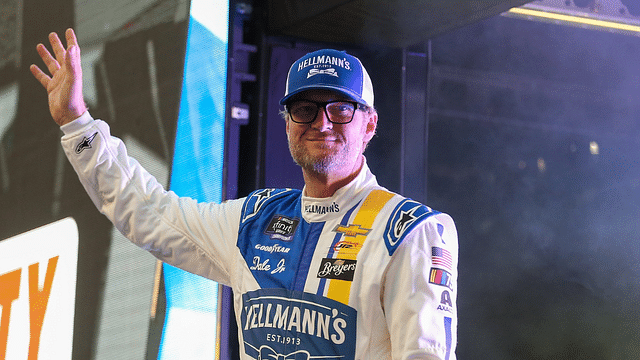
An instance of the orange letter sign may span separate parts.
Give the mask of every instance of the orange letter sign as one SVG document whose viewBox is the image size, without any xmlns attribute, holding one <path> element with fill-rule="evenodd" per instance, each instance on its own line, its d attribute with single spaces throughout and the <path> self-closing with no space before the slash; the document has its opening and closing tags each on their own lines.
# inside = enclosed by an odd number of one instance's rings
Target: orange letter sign
<svg viewBox="0 0 640 360">
<path fill-rule="evenodd" d="M 21 269 L 16 270 L 2 275 L 0 275 L 0 300 L 0 306 L 2 311 L 0 321 L 0 359 L 5 359 L 7 343 L 8 343 L 8 332 L 12 302 L 18 298 L 19 294 L 21 273 Z"/>
<path fill-rule="evenodd" d="M 31 264 L 28 269 L 29 273 L 29 295 L 30 299 L 29 303 L 30 313 L 30 339 L 28 359 L 33 360 L 37 359 L 39 348 L 41 331 L 50 294 L 55 271 L 59 256 L 50 258 L 47 267 L 44 285 L 42 290 L 38 287 L 39 277 L 39 263 Z"/>
</svg>

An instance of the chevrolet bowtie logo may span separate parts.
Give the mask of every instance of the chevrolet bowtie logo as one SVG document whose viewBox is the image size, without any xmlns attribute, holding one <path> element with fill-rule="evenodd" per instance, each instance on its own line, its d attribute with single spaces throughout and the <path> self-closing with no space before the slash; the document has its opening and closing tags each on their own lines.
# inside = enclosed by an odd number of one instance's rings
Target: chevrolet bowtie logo
<svg viewBox="0 0 640 360">
<path fill-rule="evenodd" d="M 351 224 L 347 226 L 343 225 L 339 225 L 334 228 L 333 231 L 336 232 L 345 234 L 345 236 L 354 237 L 358 235 L 366 236 L 370 233 L 371 229 L 362 228 L 360 225 L 355 225 Z"/>
</svg>

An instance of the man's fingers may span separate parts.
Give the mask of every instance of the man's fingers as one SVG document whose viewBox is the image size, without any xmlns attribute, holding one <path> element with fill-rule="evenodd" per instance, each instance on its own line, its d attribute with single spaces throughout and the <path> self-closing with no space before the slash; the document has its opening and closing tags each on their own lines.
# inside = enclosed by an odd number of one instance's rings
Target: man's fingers
<svg viewBox="0 0 640 360">
<path fill-rule="evenodd" d="M 30 70 L 31 72 L 34 76 L 43 86 L 46 90 L 48 87 L 49 81 L 52 79 L 44 73 L 39 67 L 34 64 L 30 66 Z"/>
<path fill-rule="evenodd" d="M 65 54 L 66 51 L 60 39 L 57 34 L 58 33 L 53 32 L 49 34 L 49 40 L 51 44 L 53 50 L 55 54 L 56 59 L 58 63 L 62 63 L 64 62 Z"/>
<path fill-rule="evenodd" d="M 80 48 L 77 42 L 77 39 L 74 32 L 72 28 L 68 28 L 65 33 L 67 44 L 66 65 L 69 70 L 74 76 L 81 75 L 81 69 Z"/>
<path fill-rule="evenodd" d="M 78 44 L 76 36 L 73 29 L 71 28 L 70 28 L 66 30 L 65 34 L 67 43 L 67 47 L 68 49 L 72 47 L 73 46 L 78 46 Z"/>
<path fill-rule="evenodd" d="M 43 44 L 38 44 L 36 48 L 38 53 L 51 74 L 53 75 L 60 67 L 60 65 Z"/>
<path fill-rule="evenodd" d="M 65 61 L 65 65 L 69 73 L 73 75 L 74 78 L 81 74 L 81 63 L 79 53 L 79 48 L 77 45 L 73 45 L 68 49 L 67 54 Z"/>
</svg>

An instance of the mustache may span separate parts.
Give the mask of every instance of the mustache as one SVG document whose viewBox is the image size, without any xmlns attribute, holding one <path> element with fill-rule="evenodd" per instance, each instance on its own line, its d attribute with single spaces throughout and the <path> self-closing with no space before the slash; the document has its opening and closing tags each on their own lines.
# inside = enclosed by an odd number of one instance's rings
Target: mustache
<svg viewBox="0 0 640 360">
<path fill-rule="evenodd" d="M 312 139 L 322 139 L 331 138 L 338 139 L 342 138 L 341 134 L 339 132 L 335 131 L 332 129 L 328 129 L 324 131 L 322 131 L 315 129 L 309 129 L 305 134 L 306 137 Z"/>
</svg>

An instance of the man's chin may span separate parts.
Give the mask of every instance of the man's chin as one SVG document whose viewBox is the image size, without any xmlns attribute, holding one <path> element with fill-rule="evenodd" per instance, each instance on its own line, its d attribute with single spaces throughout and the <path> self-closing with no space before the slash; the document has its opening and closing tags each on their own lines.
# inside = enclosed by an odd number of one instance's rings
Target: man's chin
<svg viewBox="0 0 640 360">
<path fill-rule="evenodd" d="M 337 168 L 341 166 L 341 161 L 334 156 L 306 156 L 302 159 L 296 160 L 296 163 L 306 170 L 321 174 L 327 174 Z"/>
<path fill-rule="evenodd" d="M 343 165 L 346 160 L 344 154 L 341 154 L 341 151 L 332 146 L 315 146 L 310 148 L 292 147 L 290 146 L 291 155 L 296 163 L 304 169 L 321 174 L 326 174 Z"/>
</svg>

